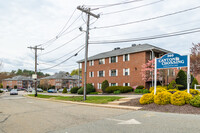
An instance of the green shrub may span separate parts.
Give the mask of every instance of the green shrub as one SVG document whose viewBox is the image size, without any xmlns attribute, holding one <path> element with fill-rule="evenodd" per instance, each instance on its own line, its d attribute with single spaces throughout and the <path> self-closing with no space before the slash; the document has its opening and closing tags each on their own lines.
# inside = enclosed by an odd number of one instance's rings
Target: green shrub
<svg viewBox="0 0 200 133">
<path fill-rule="evenodd" d="M 91 92 L 95 92 L 95 89 L 92 84 L 87 84 L 86 89 L 86 94 L 89 94 Z M 83 94 L 84 87 L 81 87 L 78 91 L 77 93 L 79 94 Z"/>
<path fill-rule="evenodd" d="M 182 70 L 180 70 L 177 75 L 176 82 L 178 84 L 183 85 L 183 87 L 179 87 L 178 89 L 183 89 L 187 88 L 187 77 L 186 73 Z"/>
<path fill-rule="evenodd" d="M 197 86 L 198 84 L 198 82 L 196 78 L 195 77 L 192 83 L 192 87 L 191 85 L 192 89 L 194 89 L 196 83 Z"/>
<path fill-rule="evenodd" d="M 137 86 L 136 89 L 143 89 L 145 87 L 141 85 L 139 86 Z"/>
<path fill-rule="evenodd" d="M 99 94 L 99 92 L 90 92 L 89 94 L 95 95 Z"/>
<path fill-rule="evenodd" d="M 64 88 L 62 93 L 67 93 L 67 90 L 68 89 Z"/>
<path fill-rule="evenodd" d="M 135 89 L 134 92 L 137 93 L 143 93 L 143 89 Z"/>
<path fill-rule="evenodd" d="M 114 94 L 120 94 L 121 93 L 120 90 L 116 90 L 115 92 L 114 90 Z"/>
<path fill-rule="evenodd" d="M 149 93 L 149 90 L 147 89 L 143 89 L 143 93 Z"/>
<path fill-rule="evenodd" d="M 170 102 L 171 96 L 172 94 L 170 92 L 164 91 L 162 92 L 161 92 L 154 96 L 154 103 L 158 104 L 159 105 L 163 105 L 171 103 Z"/>
<path fill-rule="evenodd" d="M 172 81 L 171 81 L 168 87 L 168 89 L 176 89 L 176 81 L 174 80 Z"/>
<path fill-rule="evenodd" d="M 80 88 L 81 87 L 75 87 L 71 88 L 70 92 L 73 94 L 76 94 L 77 92 Z"/>
<path fill-rule="evenodd" d="M 14 89 L 17 89 L 17 85 L 16 86 L 15 84 Z"/>
<path fill-rule="evenodd" d="M 120 90 L 121 93 L 125 93 L 133 91 L 133 88 L 128 86 L 110 86 L 106 88 L 106 93 L 114 93 L 114 91 Z"/>
<path fill-rule="evenodd" d="M 2 93 L 4 92 L 0 90 L 0 93 Z"/>
<path fill-rule="evenodd" d="M 107 80 L 104 80 L 102 83 L 102 92 L 105 93 L 106 92 L 106 88 L 109 87 L 109 84 Z"/>
<path fill-rule="evenodd" d="M 171 97 L 171 104 L 180 106 L 185 104 L 189 103 L 189 101 L 193 98 L 192 95 L 187 93 L 187 92 L 182 91 L 178 91 L 174 93 Z"/>
<path fill-rule="evenodd" d="M 151 93 L 147 93 L 149 94 L 144 94 L 140 99 L 140 101 L 139 99 L 140 104 L 149 104 L 154 102 L 154 95 Z"/>
<path fill-rule="evenodd" d="M 200 95 L 200 91 L 194 89 L 190 89 L 190 94 L 196 95 Z M 187 89 L 184 91 L 187 92 Z"/>
<path fill-rule="evenodd" d="M 197 107 L 200 107 L 200 96 L 195 96 L 192 100 L 191 98 L 190 105 Z"/>
</svg>

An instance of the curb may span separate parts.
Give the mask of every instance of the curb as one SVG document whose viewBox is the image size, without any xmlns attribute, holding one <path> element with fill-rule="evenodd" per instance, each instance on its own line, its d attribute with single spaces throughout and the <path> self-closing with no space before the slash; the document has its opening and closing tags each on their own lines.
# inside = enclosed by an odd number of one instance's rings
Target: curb
<svg viewBox="0 0 200 133">
<path fill-rule="evenodd" d="M 106 104 L 99 104 L 87 103 L 79 102 L 65 101 L 52 99 L 38 98 L 33 97 L 25 95 L 22 95 L 25 97 L 39 100 L 50 101 L 64 103 L 76 104 L 81 105 L 91 106 L 100 107 L 110 108 L 121 109 L 134 110 L 138 110 L 142 108 L 142 107 L 127 106 L 114 105 Z"/>
</svg>

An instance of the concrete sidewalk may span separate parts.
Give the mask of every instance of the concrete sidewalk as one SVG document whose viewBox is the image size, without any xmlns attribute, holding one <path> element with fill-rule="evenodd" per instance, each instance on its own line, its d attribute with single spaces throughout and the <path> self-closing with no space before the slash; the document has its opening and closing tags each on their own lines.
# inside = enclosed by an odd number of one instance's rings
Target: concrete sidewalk
<svg viewBox="0 0 200 133">
<path fill-rule="evenodd" d="M 134 95 L 128 94 L 122 95 L 124 94 L 116 95 L 111 95 L 107 94 L 105 95 L 105 94 L 91 95 L 92 94 L 86 96 L 115 96 L 121 97 L 132 98 L 134 99 L 142 97 L 142 95 Z M 69 94 L 55 93 L 39 93 L 37 94 L 49 95 L 62 96 L 81 96 L 83 95 L 73 94 Z M 31 94 L 33 93 L 28 93 Z"/>
</svg>

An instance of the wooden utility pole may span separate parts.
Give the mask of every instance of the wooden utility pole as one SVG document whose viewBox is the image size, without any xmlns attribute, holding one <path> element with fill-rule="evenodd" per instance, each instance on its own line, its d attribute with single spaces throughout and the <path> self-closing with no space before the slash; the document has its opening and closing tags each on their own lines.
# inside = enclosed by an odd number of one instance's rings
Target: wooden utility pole
<svg viewBox="0 0 200 133">
<path fill-rule="evenodd" d="M 99 18 L 100 16 L 101 15 L 96 15 L 90 12 L 91 9 L 90 8 L 86 8 L 83 6 L 78 6 L 77 9 L 87 14 L 87 24 L 86 35 L 85 50 L 85 63 L 84 78 L 84 93 L 83 91 L 84 97 L 84 102 L 86 99 L 86 94 L 87 80 L 87 67 L 88 53 L 88 49 L 89 35 L 90 18 L 90 16 L 92 16 L 96 18 Z"/>
<path fill-rule="evenodd" d="M 35 80 L 34 78 L 35 84 L 35 97 L 37 97 L 37 64 L 38 66 L 37 61 L 37 50 L 45 50 L 43 48 L 39 48 L 36 46 L 34 47 L 28 47 L 28 48 L 36 50 L 35 51 Z"/>
</svg>

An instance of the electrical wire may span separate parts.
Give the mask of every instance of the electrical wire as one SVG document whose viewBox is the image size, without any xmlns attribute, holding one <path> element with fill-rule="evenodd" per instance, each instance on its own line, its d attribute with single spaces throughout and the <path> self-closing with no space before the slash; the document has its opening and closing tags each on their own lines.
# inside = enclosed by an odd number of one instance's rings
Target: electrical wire
<svg viewBox="0 0 200 133">
<path fill-rule="evenodd" d="M 174 15 L 189 11 L 196 10 L 194 9 L 199 9 L 200 7 L 200 6 L 196 6 L 196 7 L 191 8 L 175 12 L 167 14 L 154 17 L 149 18 L 136 21 L 128 22 L 129 23 L 124 23 L 113 25 L 104 26 L 100 27 L 95 27 L 91 29 L 100 29 L 109 28 L 121 26 L 128 25 L 132 24 L 137 23 L 148 21 L 157 19 L 165 17 Z"/>
<path fill-rule="evenodd" d="M 139 33 L 152 31 L 156 31 L 152 29 L 148 30 L 145 30 L 133 32 L 121 34 L 117 34 L 104 36 L 95 36 L 91 38 L 98 38 L 113 37 L 126 35 L 129 35 Z M 186 22 L 185 23 L 181 23 L 173 25 L 171 25 L 163 27 L 161 28 L 167 28 L 180 26 L 189 24 L 198 22 L 199 24 L 200 19 L 198 19 L 198 20 Z"/>
<path fill-rule="evenodd" d="M 73 55 L 71 56 L 65 60 L 53 66 L 47 68 L 41 69 L 39 70 L 41 71 L 50 69 L 60 65 L 61 64 L 62 64 L 67 61 L 73 57 L 78 55 L 78 53 L 82 51 L 85 47 L 84 47 L 81 49 Z"/>
<path fill-rule="evenodd" d="M 126 9 L 122 10 L 115 11 L 111 12 L 104 13 L 101 15 L 107 15 L 119 13 L 131 10 L 137 9 L 143 7 L 148 6 L 159 3 L 159 2 L 163 2 L 165 0 L 161 0 L 157 1 L 150 3 L 139 6 Z"/>
<path fill-rule="evenodd" d="M 196 28 L 195 28 L 181 31 L 168 33 L 167 34 L 163 34 L 152 36 L 143 37 L 139 38 L 134 38 L 126 39 L 116 40 L 112 40 L 96 41 L 91 41 L 90 44 L 102 44 L 115 43 L 130 42 L 137 41 L 150 40 L 162 38 L 175 36 L 179 36 L 182 35 L 195 33 L 200 32 L 200 27 Z"/>
<path fill-rule="evenodd" d="M 66 27 L 75 13 L 77 9 L 75 7 L 75 9 L 70 17 L 61 30 L 58 34 L 57 36 L 59 36 Z"/>
<path fill-rule="evenodd" d="M 99 5 L 87 5 L 85 6 L 92 7 L 96 7 L 98 8 L 94 8 L 91 10 L 95 10 L 104 8 L 116 6 L 120 5 L 127 4 L 140 1 L 144 1 L 142 0 L 133 0 L 131 1 L 123 2 L 111 4 Z"/>
<path fill-rule="evenodd" d="M 62 47 L 75 40 L 82 35 L 84 34 L 82 33 L 77 36 L 73 38 L 69 41 L 65 43 L 58 47 L 57 47 L 54 49 L 45 53 L 44 53 L 39 56 L 48 54 Z"/>
<path fill-rule="evenodd" d="M 49 62 L 53 62 L 58 60 L 74 52 L 79 49 L 84 47 L 84 45 L 82 45 L 77 48 L 73 50 L 62 56 L 58 58 L 48 61 L 43 62 L 43 61 L 38 64 L 47 64 Z"/>
</svg>

